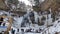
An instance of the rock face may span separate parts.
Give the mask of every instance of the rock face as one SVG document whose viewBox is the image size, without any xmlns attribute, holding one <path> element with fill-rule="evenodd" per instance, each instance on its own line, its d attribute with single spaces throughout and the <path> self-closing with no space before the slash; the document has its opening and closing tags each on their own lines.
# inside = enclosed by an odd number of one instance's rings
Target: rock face
<svg viewBox="0 0 60 34">
<path fill-rule="evenodd" d="M 8 10 L 10 8 L 7 8 L 7 7 L 3 1 L 5 0 L 0 0 L 0 10 Z"/>
<path fill-rule="evenodd" d="M 37 10 L 42 10 L 44 11 L 49 9 L 50 8 L 55 11 L 56 9 L 57 11 L 59 7 L 60 9 L 60 0 L 44 0 L 46 1 L 42 2 Z M 36 8 L 37 8 L 37 7 L 36 6 Z M 39 9 L 39 8 L 40 8 L 41 9 Z"/>
</svg>

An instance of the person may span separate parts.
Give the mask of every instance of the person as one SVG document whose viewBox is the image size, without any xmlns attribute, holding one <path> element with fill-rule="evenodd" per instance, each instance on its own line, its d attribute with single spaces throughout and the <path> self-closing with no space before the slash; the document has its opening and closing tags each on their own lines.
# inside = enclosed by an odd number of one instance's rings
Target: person
<svg viewBox="0 0 60 34">
<path fill-rule="evenodd" d="M 0 20 L 0 25 L 1 25 L 3 21 L 3 17 L 1 17 Z"/>
<path fill-rule="evenodd" d="M 22 34 L 24 34 L 24 29 L 21 29 Z"/>
<path fill-rule="evenodd" d="M 19 29 L 17 29 L 17 32 L 19 32 Z"/>
<path fill-rule="evenodd" d="M 35 21 L 34 12 L 30 12 L 29 16 L 31 21 L 32 21 L 33 24 L 35 24 Z"/>
<path fill-rule="evenodd" d="M 5 23 L 3 23 L 3 26 L 5 26 Z"/>
<path fill-rule="evenodd" d="M 15 34 L 15 30 L 12 29 L 11 33 L 14 34 Z"/>
<path fill-rule="evenodd" d="M 39 33 L 43 30 L 39 28 Z"/>
<path fill-rule="evenodd" d="M 24 32 L 24 29 L 21 29 L 22 32 Z"/>
</svg>

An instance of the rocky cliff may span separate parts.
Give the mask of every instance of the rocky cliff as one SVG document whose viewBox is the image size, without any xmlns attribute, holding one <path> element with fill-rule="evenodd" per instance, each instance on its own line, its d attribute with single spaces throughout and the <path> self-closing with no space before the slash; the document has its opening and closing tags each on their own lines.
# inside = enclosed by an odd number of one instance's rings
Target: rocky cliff
<svg viewBox="0 0 60 34">
<path fill-rule="evenodd" d="M 8 10 L 9 8 L 5 5 L 4 0 L 0 0 L 0 10 Z"/>
</svg>

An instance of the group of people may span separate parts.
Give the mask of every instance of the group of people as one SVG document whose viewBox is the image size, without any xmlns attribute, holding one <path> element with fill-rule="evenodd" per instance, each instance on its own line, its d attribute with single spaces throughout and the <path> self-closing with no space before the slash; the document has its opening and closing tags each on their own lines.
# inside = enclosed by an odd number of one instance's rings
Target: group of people
<svg viewBox="0 0 60 34">
<path fill-rule="evenodd" d="M 44 30 L 40 29 L 34 29 L 30 28 L 32 29 L 26 29 L 25 33 L 26 32 L 30 32 L 35 33 L 39 33 Z"/>
<path fill-rule="evenodd" d="M 11 34 L 13 34 L 22 33 L 22 34 L 30 32 L 33 33 L 40 33 L 44 30 L 40 28 L 36 29 L 32 28 L 26 29 L 16 29 L 12 28 L 10 31 Z"/>
</svg>

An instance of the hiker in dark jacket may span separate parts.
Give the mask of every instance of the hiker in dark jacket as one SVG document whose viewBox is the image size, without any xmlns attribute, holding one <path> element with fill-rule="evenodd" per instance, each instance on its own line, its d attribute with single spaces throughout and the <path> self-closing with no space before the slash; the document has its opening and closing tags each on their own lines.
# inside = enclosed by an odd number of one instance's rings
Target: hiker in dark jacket
<svg viewBox="0 0 60 34">
<path fill-rule="evenodd" d="M 3 17 L 1 17 L 0 20 L 0 25 L 1 25 L 3 21 Z"/>
<path fill-rule="evenodd" d="M 19 32 L 19 29 L 17 29 L 17 32 Z"/>
<path fill-rule="evenodd" d="M 31 21 L 32 21 L 33 24 L 35 24 L 35 21 L 34 12 L 30 12 L 29 16 Z"/>
<path fill-rule="evenodd" d="M 15 30 L 12 29 L 11 33 L 14 34 L 15 34 Z"/>
</svg>

